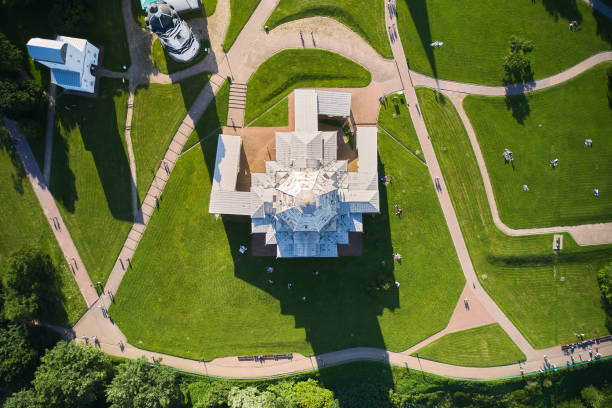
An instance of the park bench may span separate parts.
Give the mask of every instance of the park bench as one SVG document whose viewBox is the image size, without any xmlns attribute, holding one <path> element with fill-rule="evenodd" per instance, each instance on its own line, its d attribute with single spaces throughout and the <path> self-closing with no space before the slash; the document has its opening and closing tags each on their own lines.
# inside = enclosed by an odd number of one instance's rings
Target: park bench
<svg viewBox="0 0 612 408">
<path fill-rule="evenodd" d="M 254 356 L 238 356 L 238 360 L 241 361 L 252 361 L 254 360 Z"/>
</svg>

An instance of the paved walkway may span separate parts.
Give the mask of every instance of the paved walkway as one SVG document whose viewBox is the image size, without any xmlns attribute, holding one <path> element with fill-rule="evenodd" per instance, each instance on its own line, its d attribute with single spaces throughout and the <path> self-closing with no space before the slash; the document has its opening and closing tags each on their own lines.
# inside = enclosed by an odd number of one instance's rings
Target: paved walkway
<svg viewBox="0 0 612 408">
<path fill-rule="evenodd" d="M 9 133 L 15 143 L 15 146 L 23 165 L 25 171 L 48 222 L 63 253 L 84 298 L 89 308 L 93 304 L 94 304 L 98 297 L 84 265 L 72 240 L 69 232 L 56 205 L 55 201 L 42 174 L 34 156 L 27 142 L 18 129 L 16 122 L 8 119 L 4 118 L 4 122 Z"/>
<path fill-rule="evenodd" d="M 139 204 L 137 186 L 137 176 L 135 159 L 131 137 L 131 125 L 133 114 L 133 107 L 135 96 L 135 91 L 134 87 L 130 86 L 127 104 L 127 111 L 124 132 L 125 139 L 128 152 L 131 176 L 131 186 L 132 210 L 134 221 L 137 222 L 140 218 L 140 211 L 138 207 Z"/>
<path fill-rule="evenodd" d="M 552 76 L 524 84 L 520 84 L 508 86 L 489 86 L 465 83 L 439 79 L 430 77 L 414 71 L 410 71 L 414 86 L 421 86 L 444 91 L 450 91 L 459 93 L 492 96 L 502 96 L 519 94 L 528 92 L 532 92 L 548 88 L 562 83 L 581 74 L 585 71 L 605 61 L 612 61 L 612 51 L 604 51 L 588 58 L 568 69 Z"/>
<path fill-rule="evenodd" d="M 45 182 L 50 185 L 51 165 L 52 159 L 53 141 L 55 124 L 54 119 L 56 104 L 56 98 L 57 88 L 55 84 L 50 84 L 49 92 L 47 96 L 48 102 L 48 108 L 46 125 L 45 142 L 44 168 L 43 173 Z"/>
<path fill-rule="evenodd" d="M 496 226 L 507 235 L 516 236 L 559 233 L 564 232 L 571 234 L 575 241 L 580 245 L 591 245 L 604 244 L 612 242 L 612 223 L 589 224 L 576 226 L 562 226 L 543 228 L 519 229 L 513 229 L 507 226 L 501 221 L 496 203 L 492 186 L 481 150 L 474 130 L 468 116 L 463 107 L 463 101 L 466 94 L 445 91 L 444 93 L 451 99 L 459 115 L 468 134 L 482 177 L 493 220 Z"/>
</svg>

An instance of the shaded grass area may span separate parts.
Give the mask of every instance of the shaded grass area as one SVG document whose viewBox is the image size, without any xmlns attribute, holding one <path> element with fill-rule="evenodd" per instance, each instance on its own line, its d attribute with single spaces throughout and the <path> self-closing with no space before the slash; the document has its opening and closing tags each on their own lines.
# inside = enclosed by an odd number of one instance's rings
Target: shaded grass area
<svg viewBox="0 0 612 408">
<path fill-rule="evenodd" d="M 31 113 L 28 117 L 21 118 L 18 120 L 20 132 L 27 140 L 40 169 L 44 169 L 44 159 L 46 135 L 46 118 L 47 114 L 46 105 L 40 109 Z"/>
<path fill-rule="evenodd" d="M 19 157 L 8 138 L 8 132 L 0 120 L 0 201 L 2 205 L 0 216 L 0 271 L 9 267 L 8 258 L 15 252 L 25 247 L 34 247 L 50 255 L 59 272 L 60 281 L 59 285 L 61 290 L 58 294 L 57 303 L 58 309 L 52 322 L 61 325 L 74 324 L 87 309 L 86 304 L 77 286 L 37 199 L 33 191 Z"/>
<path fill-rule="evenodd" d="M 505 98 L 467 97 L 464 104 L 478 138 L 491 180 L 501 219 L 512 228 L 526 228 L 606 222 L 612 221 L 612 138 L 612 114 L 607 97 L 608 83 L 606 72 L 612 63 L 604 63 L 567 82 L 553 88 L 526 95 L 519 95 Z M 506 147 L 513 152 L 515 159 L 513 164 L 505 164 L 502 155 Z M 524 115 L 516 118 L 516 104 L 527 107 Z M 559 166 L 553 169 L 549 164 L 550 160 L 559 158 Z M 585 147 L 585 139 L 593 139 L 593 148 Z M 594 188 L 600 189 L 601 197 L 594 197 Z M 528 184 L 529 192 L 522 190 L 522 184 Z"/>
<path fill-rule="evenodd" d="M 223 49 L 226 53 L 230 49 L 242 29 L 247 22 L 254 11 L 257 7 L 261 0 L 230 0 L 230 21 L 223 44 Z"/>
<path fill-rule="evenodd" d="M 364 38 L 382 56 L 386 58 L 393 58 L 385 24 L 385 12 L 386 2 L 373 0 L 303 0 L 298 2 L 290 0 L 281 0 L 276 8 L 269 18 L 266 23 L 271 29 L 287 22 L 315 16 L 328 16 L 335 19 L 344 24 Z"/>
<path fill-rule="evenodd" d="M 178 62 L 172 59 L 164 50 L 159 39 L 155 40 L 152 47 L 152 58 L 156 67 L 161 73 L 168 74 L 172 74 L 183 70 L 197 64 L 209 54 L 204 50 L 210 46 L 209 42 L 200 38 L 200 48 L 194 58 L 188 62 L 184 63 Z"/>
<path fill-rule="evenodd" d="M 199 121 L 197 122 L 194 130 L 186 142 L 183 148 L 183 152 L 196 144 L 202 139 L 208 136 L 214 136 L 214 132 L 218 130 L 220 134 L 221 127 L 226 125 L 227 121 L 229 98 L 229 93 L 230 85 L 228 81 L 224 81 L 224 82 L 217 92 L 214 99 L 209 105 Z"/>
<path fill-rule="evenodd" d="M 519 1 L 513 0 L 498 0 L 493 3 L 487 0 L 473 0 L 468 4 L 451 0 L 397 0 L 399 32 L 411 69 L 431 76 L 463 82 L 501 85 L 504 77 L 502 60 L 510 51 L 509 38 L 514 35 L 534 41 L 535 47 L 529 55 L 535 78 L 543 78 L 562 71 L 596 53 L 609 49 L 612 42 L 612 21 L 592 9 L 581 0 L 556 1 L 550 0 Z M 583 28 L 575 33 L 569 30 L 569 21 L 578 21 Z M 444 41 L 442 48 L 434 49 L 429 45 L 435 41 Z"/>
<path fill-rule="evenodd" d="M 173 84 L 150 84 L 137 88 L 135 98 L 131 135 L 134 151 L 137 173 L 137 187 L 141 201 L 145 197 L 160 163 L 170 143 L 188 110 L 209 80 L 209 73 L 202 73 Z"/>
<path fill-rule="evenodd" d="M 270 127 L 277 126 L 288 126 L 288 111 L 289 107 L 288 102 L 288 98 L 286 97 L 279 102 L 268 111 L 261 116 L 253 122 L 248 124 L 248 126 Z"/>
<path fill-rule="evenodd" d="M 57 99 L 55 138 L 54 138 L 50 188 L 81 257 L 93 282 L 105 282 L 133 220 L 131 197 L 132 182 L 124 136 L 124 129 L 127 110 L 127 87 L 119 80 L 103 78 L 100 87 L 100 96 L 96 98 L 68 95 L 64 95 Z"/>
<path fill-rule="evenodd" d="M 430 90 L 419 88 L 417 94 L 422 112 L 438 159 L 473 263 L 481 284 L 532 345 L 537 349 L 570 342 L 574 339 L 573 332 L 582 332 L 589 338 L 609 333 L 595 274 L 612 256 L 612 245 L 579 247 L 568 234 L 564 235 L 564 249 L 558 254 L 552 252 L 553 235 L 514 237 L 507 236 L 498 230 L 493 223 L 482 180 L 466 131 L 450 100 Z"/>
<path fill-rule="evenodd" d="M 245 118 L 245 123 L 252 121 L 272 105 L 286 96 L 294 89 L 299 88 L 326 87 L 360 87 L 368 85 L 371 79 L 371 75 L 366 69 L 354 62 L 338 54 L 322 50 L 306 49 L 298 50 L 284 50 L 274 55 L 263 63 L 251 77 L 248 84 Z"/>
<path fill-rule="evenodd" d="M 378 121 L 378 125 L 388 132 L 397 139 L 408 149 L 424 161 L 425 159 L 412 121 L 404 95 L 393 94 L 387 97 L 385 103 L 381 104 Z"/>
<path fill-rule="evenodd" d="M 498 323 L 491 324 L 448 334 L 418 350 L 419 357 L 425 359 L 453 365 L 476 367 L 487 367 L 514 364 L 518 361 L 524 361 L 526 357 Z M 417 352 L 411 355 L 416 356 Z"/>
<path fill-rule="evenodd" d="M 218 218 L 208 212 L 211 174 L 215 159 L 217 138 L 211 137 L 182 156 L 167 185 L 159 208 L 149 224 L 132 263 L 134 268 L 127 273 L 117 294 L 110 313 L 132 343 L 140 347 L 195 359 L 211 359 L 219 356 L 266 353 L 299 352 L 309 355 L 356 346 L 368 346 L 402 351 L 446 326 L 465 282 L 426 168 L 388 136 L 380 135 L 380 174 L 393 174 L 395 182 L 386 188 L 380 187 L 382 215 L 364 216 L 364 251 L 362 256 L 331 259 L 280 259 L 242 255 L 237 251 L 242 244 L 251 247 L 250 223 L 246 220 Z M 404 208 L 404 218 L 394 217 L 394 203 Z M 392 260 L 394 252 L 402 253 L 405 260 L 400 264 Z M 272 274 L 265 273 L 267 265 L 275 267 Z M 398 290 L 393 281 L 401 282 Z"/>
<path fill-rule="evenodd" d="M 131 5 L 132 15 L 134 19 L 142 28 L 146 28 L 145 18 L 144 11 L 142 8 L 140 0 L 131 0 Z"/>
</svg>

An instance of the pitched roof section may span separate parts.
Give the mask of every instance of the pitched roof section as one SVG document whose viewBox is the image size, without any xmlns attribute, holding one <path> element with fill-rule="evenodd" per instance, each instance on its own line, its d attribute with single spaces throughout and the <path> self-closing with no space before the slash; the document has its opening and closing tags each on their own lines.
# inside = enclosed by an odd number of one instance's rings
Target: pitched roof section
<svg viewBox="0 0 612 408">
<path fill-rule="evenodd" d="M 78 72 L 60 69 L 51 69 L 51 78 L 52 82 L 62 86 L 71 86 L 76 87 L 80 86 L 81 82 L 80 73 Z"/>
<path fill-rule="evenodd" d="M 295 117 L 295 132 L 314 132 L 318 131 L 318 126 L 317 95 L 315 90 L 309 89 L 298 89 L 294 91 Z"/>
<path fill-rule="evenodd" d="M 349 117 L 350 115 L 351 98 L 352 94 L 348 92 L 317 91 L 318 113 L 320 115 L 324 115 L 338 117 Z"/>
<path fill-rule="evenodd" d="M 68 45 L 66 42 L 39 38 L 33 38 L 28 41 L 27 46 L 28 52 L 31 58 L 35 60 L 64 64 L 66 60 L 66 52 Z"/>
<path fill-rule="evenodd" d="M 212 185 L 212 190 L 230 191 L 234 191 L 235 189 L 240 160 L 242 141 L 240 136 L 226 135 L 220 134 L 218 138 L 214 175 Z"/>
<path fill-rule="evenodd" d="M 356 135 L 358 159 L 358 172 L 377 172 L 377 128 L 373 126 L 368 127 L 364 126 L 358 126 L 356 130 Z"/>
</svg>

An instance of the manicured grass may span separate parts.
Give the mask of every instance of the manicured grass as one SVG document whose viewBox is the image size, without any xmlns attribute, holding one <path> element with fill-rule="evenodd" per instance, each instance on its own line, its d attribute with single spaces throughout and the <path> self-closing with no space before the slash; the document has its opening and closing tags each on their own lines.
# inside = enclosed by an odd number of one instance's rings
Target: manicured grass
<svg viewBox="0 0 612 408">
<path fill-rule="evenodd" d="M 120 1 L 107 2 L 97 1 L 91 1 L 91 17 L 84 32 L 63 32 L 58 34 L 76 37 L 85 38 L 95 46 L 104 48 L 102 62 L 102 67 L 117 71 L 122 70 L 123 65 L 130 66 L 130 60 L 128 44 L 123 23 Z M 4 19 L 1 30 L 16 46 L 22 49 L 25 57 L 27 57 L 26 43 L 31 37 L 54 38 L 57 33 L 54 28 L 50 26 L 48 16 L 50 5 L 46 4 L 33 4 L 29 2 L 22 2 L 18 1 L 5 5 L 3 1 L 0 5 L 0 14 L 11 17 Z M 38 65 L 38 69 L 42 68 Z"/>
<path fill-rule="evenodd" d="M 2 205 L 0 216 L 0 270 L 5 270 L 8 266 L 8 258 L 16 251 L 28 246 L 37 248 L 51 256 L 60 273 L 62 298 L 56 300 L 59 306 L 53 323 L 61 325 L 74 324 L 87 309 L 86 304 L 73 278 L 71 273 L 26 175 L 19 157 L 8 140 L 8 132 L 0 120 L 0 201 Z"/>
<path fill-rule="evenodd" d="M 381 186 L 381 215 L 364 217 L 364 256 L 333 259 L 281 260 L 270 257 L 254 257 L 248 252 L 244 256 L 237 252 L 241 243 L 251 247 L 250 222 L 220 219 L 208 213 L 211 172 L 216 151 L 217 137 L 209 138 L 181 157 L 166 187 L 160 207 L 149 224 L 132 262 L 134 268 L 126 274 L 110 312 L 131 343 L 140 347 L 196 359 L 230 355 L 290 352 L 319 353 L 356 346 L 370 346 L 402 351 L 446 326 L 464 284 L 464 279 L 426 168 L 388 136 L 379 135 L 380 172 L 393 175 L 395 181 L 388 188 Z M 400 204 L 405 212 L 402 218 L 394 217 L 394 204 Z M 400 264 L 392 260 L 393 252 L 403 253 L 404 261 Z M 267 265 L 275 266 L 274 274 L 264 272 Z M 393 285 L 394 280 L 401 283 L 399 290 Z M 287 288 L 288 282 L 294 283 L 292 289 Z"/>
<path fill-rule="evenodd" d="M 535 78 L 543 78 L 562 71 L 596 53 L 605 50 L 609 50 L 612 39 L 612 21 L 592 9 L 582 1 L 532 1 L 498 0 L 494 2 L 487 0 L 473 0 L 468 3 L 451 0 L 397 0 L 399 32 L 410 67 L 416 71 L 432 76 L 464 82 L 500 85 L 504 76 L 502 61 L 509 51 L 509 38 L 514 35 L 534 41 L 535 49 L 529 54 Z M 581 21 L 582 29 L 577 32 L 570 31 L 568 27 L 571 20 Z M 437 50 L 429 45 L 435 41 L 443 41 L 444 45 Z"/>
<path fill-rule="evenodd" d="M 394 94 L 387 97 L 386 102 L 380 106 L 378 125 L 388 132 L 402 143 L 408 149 L 424 161 L 425 160 L 419 142 L 406 102 L 404 95 Z"/>
<path fill-rule="evenodd" d="M 519 361 L 524 361 L 526 357 L 498 323 L 487 325 L 448 334 L 418 350 L 419 357 L 425 359 L 459 366 L 486 367 L 513 364 Z"/>
<path fill-rule="evenodd" d="M 554 88 L 531 94 L 504 98 L 492 98 L 469 96 L 464 103 L 483 153 L 502 221 L 512 228 L 523 228 L 592 223 L 612 221 L 612 138 L 612 114 L 607 97 L 608 83 L 606 72 L 612 63 L 604 63 L 590 70 L 578 77 Z M 506 147 L 513 152 L 515 159 L 513 165 L 504 163 L 502 155 Z M 548 163 L 555 158 L 559 159 L 559 166 L 553 169 Z M 589 148 L 584 145 L 585 139 L 593 139 L 593 147 Z M 601 197 L 594 197 L 594 188 L 599 188 Z M 523 183 L 529 186 L 528 193 L 522 190 Z"/>
<path fill-rule="evenodd" d="M 205 73 L 188 78 L 178 83 L 164 85 L 160 84 L 151 84 L 141 87 L 136 90 L 131 134 L 137 171 L 137 186 L 140 199 L 143 200 L 150 186 L 159 165 L 172 139 L 190 107 L 207 83 L 209 75 Z"/>
<path fill-rule="evenodd" d="M 276 126 L 288 126 L 288 111 L 289 107 L 288 102 L 288 98 L 284 98 L 269 110 L 253 122 L 249 123 L 249 126 L 269 127 Z"/>
<path fill-rule="evenodd" d="M 229 91 L 230 87 L 229 82 L 225 81 L 224 82 L 215 95 L 213 102 L 209 104 L 206 110 L 196 125 L 194 130 L 184 145 L 183 150 L 184 151 L 197 144 L 200 139 L 220 133 L 221 127 L 226 125 L 227 120 L 229 97 Z"/>
<path fill-rule="evenodd" d="M 287 50 L 279 52 L 263 63 L 251 77 L 248 84 L 245 118 L 245 123 L 249 123 L 278 101 L 290 93 L 293 89 L 300 88 L 325 87 L 359 87 L 366 86 L 370 81 L 371 77 L 369 72 L 356 63 L 340 55 L 328 51 L 309 49 Z"/>
<path fill-rule="evenodd" d="M 427 89 L 416 89 L 421 109 L 451 196 L 452 200 L 474 267 L 483 286 L 506 314 L 535 348 L 544 348 L 573 341 L 573 332 L 582 332 L 589 338 L 609 333 L 605 323 L 606 317 L 601 305 L 600 294 L 596 279 L 596 271 L 612 257 L 612 245 L 579 247 L 568 234 L 564 235 L 564 249 L 558 255 L 552 252 L 553 235 L 510 237 L 503 234 L 493 224 L 480 173 L 466 132 L 450 100 Z"/>
<path fill-rule="evenodd" d="M 204 50 L 210 46 L 207 40 L 200 39 L 200 48 L 196 56 L 188 62 L 184 63 L 178 62 L 172 59 L 165 51 L 162 46 L 160 41 L 156 39 L 153 44 L 152 49 L 152 58 L 156 67 L 161 73 L 170 74 L 181 71 L 198 63 L 205 58 L 209 54 Z"/>
<path fill-rule="evenodd" d="M 133 220 L 131 196 L 131 177 L 127 152 L 124 139 L 124 129 L 127 110 L 127 90 L 121 81 L 104 78 L 101 83 L 100 96 L 95 98 L 65 95 L 58 98 L 56 113 L 56 130 L 54 140 L 50 187 L 74 242 L 93 282 L 105 282 Z"/>
<path fill-rule="evenodd" d="M 232 45 L 256 8 L 261 0 L 230 0 L 230 21 L 223 44 L 223 51 L 228 52 Z"/>
<path fill-rule="evenodd" d="M 213 15 L 216 9 L 217 1 L 218 0 L 202 0 L 202 2 L 206 15 L 209 16 Z"/>
<path fill-rule="evenodd" d="M 298 2 L 291 0 L 281 0 L 276 8 L 266 23 L 271 29 L 287 22 L 314 16 L 328 16 L 335 19 L 344 24 L 364 38 L 381 55 L 386 58 L 393 58 L 385 24 L 385 12 L 386 2 L 374 0 L 303 0 Z"/>
</svg>

